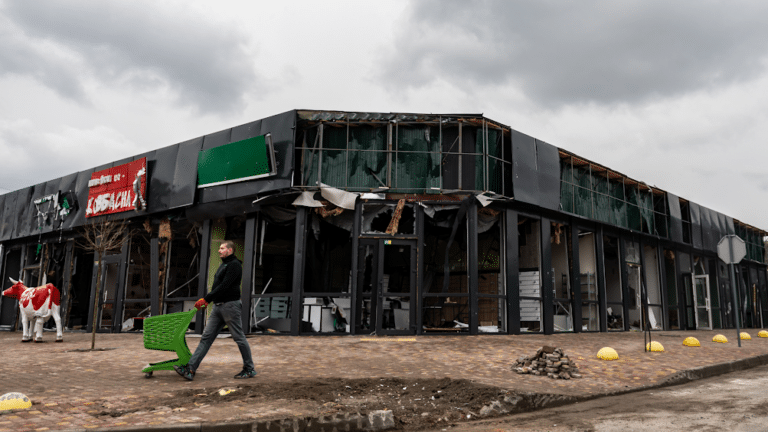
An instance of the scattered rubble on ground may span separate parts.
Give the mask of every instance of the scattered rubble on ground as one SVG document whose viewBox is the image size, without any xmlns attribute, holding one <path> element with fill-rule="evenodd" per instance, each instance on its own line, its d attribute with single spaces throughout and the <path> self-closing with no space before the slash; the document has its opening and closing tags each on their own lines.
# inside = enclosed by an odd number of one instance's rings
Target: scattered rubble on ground
<svg viewBox="0 0 768 432">
<path fill-rule="evenodd" d="M 581 378 L 577 365 L 565 353 L 561 348 L 547 346 L 543 346 L 532 356 L 523 356 L 517 359 L 511 369 L 519 374 L 529 374 L 539 376 L 546 376 L 555 379 L 562 379 Z"/>
</svg>

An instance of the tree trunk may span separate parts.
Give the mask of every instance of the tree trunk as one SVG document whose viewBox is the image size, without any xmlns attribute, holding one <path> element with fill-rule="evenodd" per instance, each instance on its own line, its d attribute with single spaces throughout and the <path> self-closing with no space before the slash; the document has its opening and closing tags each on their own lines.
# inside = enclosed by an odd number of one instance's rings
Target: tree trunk
<svg viewBox="0 0 768 432">
<path fill-rule="evenodd" d="M 94 299 L 93 318 L 92 327 L 91 350 L 95 349 L 95 342 L 97 326 L 97 323 L 99 315 L 99 306 L 101 283 L 102 257 L 102 253 L 99 251 L 97 256 L 98 260 L 96 280 L 96 286 Z"/>
</svg>

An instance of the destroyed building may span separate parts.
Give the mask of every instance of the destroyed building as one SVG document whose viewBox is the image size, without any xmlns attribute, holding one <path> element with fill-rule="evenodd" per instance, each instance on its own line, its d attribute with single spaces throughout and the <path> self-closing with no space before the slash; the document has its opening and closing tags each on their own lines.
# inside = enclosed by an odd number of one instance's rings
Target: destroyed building
<svg viewBox="0 0 768 432">
<path fill-rule="evenodd" d="M 29 287 L 51 282 L 62 292 L 62 317 L 68 330 L 89 330 L 95 314 L 99 332 L 137 331 L 146 316 L 189 310 L 205 292 L 219 263 L 216 251 L 222 240 L 234 240 L 243 268 L 242 294 L 244 327 L 249 333 L 309 334 L 501 334 L 729 328 L 734 327 L 737 308 L 741 327 L 763 327 L 768 317 L 764 231 L 522 133 L 481 115 L 381 113 L 294 110 L 0 195 L 0 276 L 23 280 Z M 121 247 L 106 252 L 99 275 L 95 252 L 77 242 L 84 230 L 103 219 L 128 223 Z M 747 255 L 735 268 L 737 300 L 733 299 L 728 267 L 717 256 L 718 241 L 733 233 L 746 242 Z M 17 328 L 17 299 L 1 298 L 0 330 Z M 192 329 L 201 333 L 204 314 L 199 312 Z M 103 282 L 103 292 L 95 303 L 96 280 Z"/>
</svg>

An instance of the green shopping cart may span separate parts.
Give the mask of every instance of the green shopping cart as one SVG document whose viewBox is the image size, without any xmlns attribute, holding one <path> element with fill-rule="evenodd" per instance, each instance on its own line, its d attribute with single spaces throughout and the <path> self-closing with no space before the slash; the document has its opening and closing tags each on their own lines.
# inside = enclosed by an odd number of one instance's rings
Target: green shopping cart
<svg viewBox="0 0 768 432">
<path fill-rule="evenodd" d="M 148 364 L 142 371 L 146 378 L 150 378 L 155 370 L 172 370 L 175 365 L 186 365 L 191 357 L 191 353 L 188 347 L 185 339 L 185 335 L 191 321 L 197 312 L 197 309 L 193 309 L 187 312 L 180 312 L 150 317 L 144 320 L 144 347 L 147 349 L 176 352 L 178 358 L 161 362 Z"/>
</svg>

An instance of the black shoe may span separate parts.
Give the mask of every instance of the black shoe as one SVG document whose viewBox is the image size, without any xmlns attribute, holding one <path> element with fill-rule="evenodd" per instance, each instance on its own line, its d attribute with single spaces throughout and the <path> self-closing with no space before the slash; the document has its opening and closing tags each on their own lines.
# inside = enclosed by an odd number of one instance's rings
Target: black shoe
<svg viewBox="0 0 768 432">
<path fill-rule="evenodd" d="M 241 379 L 252 378 L 256 376 L 257 372 L 253 369 L 249 370 L 243 369 L 240 373 L 234 376 L 235 379 Z"/>
<path fill-rule="evenodd" d="M 194 379 L 195 372 L 191 370 L 188 366 L 189 365 L 181 365 L 183 366 L 174 365 L 173 367 L 174 369 L 179 375 L 188 380 L 191 381 Z"/>
</svg>

